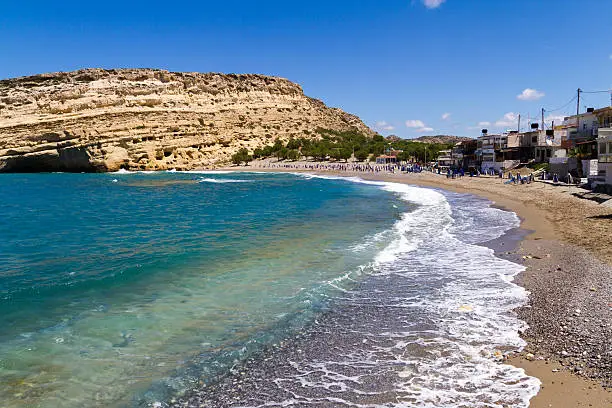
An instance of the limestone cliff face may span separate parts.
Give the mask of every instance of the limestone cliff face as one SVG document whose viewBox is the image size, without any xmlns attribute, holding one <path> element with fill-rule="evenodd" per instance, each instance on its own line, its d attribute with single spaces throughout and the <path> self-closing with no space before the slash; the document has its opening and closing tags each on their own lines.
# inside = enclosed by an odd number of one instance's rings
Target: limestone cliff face
<svg viewBox="0 0 612 408">
<path fill-rule="evenodd" d="M 285 79 L 260 75 L 178 73 L 149 69 L 88 69 L 67 73 L 53 73 L 0 81 L 0 172 L 60 171 L 115 171 L 121 168 L 132 170 L 183 170 L 213 168 L 227 163 L 234 152 L 243 147 L 250 150 L 270 144 L 279 138 L 284 141 L 292 137 L 316 137 L 314 132 L 317 127 L 339 130 L 355 130 L 372 135 L 372 131 L 357 118 L 338 109 L 326 107 L 323 102 L 305 96 L 300 86 Z"/>
</svg>

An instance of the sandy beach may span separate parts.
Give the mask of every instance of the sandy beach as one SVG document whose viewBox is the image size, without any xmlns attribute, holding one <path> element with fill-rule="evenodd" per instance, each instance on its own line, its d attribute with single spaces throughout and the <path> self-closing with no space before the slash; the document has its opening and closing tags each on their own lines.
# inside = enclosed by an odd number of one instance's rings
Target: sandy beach
<svg viewBox="0 0 612 408">
<path fill-rule="evenodd" d="M 522 352 L 510 357 L 509 362 L 541 380 L 542 386 L 539 394 L 531 400 L 531 407 L 609 407 L 612 403 L 612 354 L 609 341 L 612 335 L 612 208 L 572 195 L 584 191 L 574 187 L 553 186 L 538 182 L 521 185 L 506 185 L 496 177 L 466 177 L 459 179 L 448 179 L 444 176 L 431 173 L 407 174 L 383 172 L 369 173 L 318 169 L 317 172 L 345 176 L 357 176 L 364 179 L 404 183 L 478 195 L 487 198 L 499 206 L 517 213 L 521 219 L 521 228 L 527 231 L 526 236 L 515 249 L 496 248 L 497 255 L 524 264 L 527 269 L 516 280 L 530 292 L 530 303 L 517 311 L 518 315 L 529 324 L 529 329 L 521 335 L 529 343 Z M 232 167 L 227 170 L 250 171 L 313 171 L 299 168 L 299 163 L 290 168 L 269 168 L 269 164 L 252 164 L 247 167 Z"/>
</svg>

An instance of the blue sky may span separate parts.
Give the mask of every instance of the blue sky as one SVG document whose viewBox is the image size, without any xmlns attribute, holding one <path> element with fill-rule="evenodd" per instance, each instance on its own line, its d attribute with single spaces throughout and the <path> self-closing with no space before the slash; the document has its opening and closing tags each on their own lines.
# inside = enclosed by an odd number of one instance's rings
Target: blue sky
<svg viewBox="0 0 612 408">
<path fill-rule="evenodd" d="M 548 121 L 576 111 L 575 101 L 554 112 L 572 99 L 578 87 L 588 91 L 612 89 L 612 1 L 606 0 L 341 0 L 281 1 L 277 0 L 241 1 L 237 0 L 159 3 L 136 0 L 89 2 L 68 2 L 4 1 L 0 8 L 0 78 L 90 67 L 152 67 L 178 71 L 258 73 L 285 77 L 301 84 L 307 94 L 360 116 L 366 123 L 386 135 L 392 133 L 408 139 L 425 134 L 451 134 L 477 136 L 481 127 L 499 131 L 514 125 L 520 112 L 525 128 L 529 117 L 538 117 L 543 106 Z M 580 109 L 610 105 L 610 94 L 584 94 Z"/>
</svg>

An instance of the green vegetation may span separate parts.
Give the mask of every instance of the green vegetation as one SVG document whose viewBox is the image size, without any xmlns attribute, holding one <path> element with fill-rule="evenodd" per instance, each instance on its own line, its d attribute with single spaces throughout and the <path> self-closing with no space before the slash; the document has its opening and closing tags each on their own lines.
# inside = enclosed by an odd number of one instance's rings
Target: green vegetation
<svg viewBox="0 0 612 408">
<path fill-rule="evenodd" d="M 238 152 L 233 155 L 231 159 L 234 164 L 239 165 L 244 162 L 247 165 L 249 161 L 253 160 L 253 156 L 251 156 L 246 148 L 242 148 L 238 150 Z"/>
<path fill-rule="evenodd" d="M 455 145 L 452 143 L 448 144 L 432 143 L 423 143 L 406 140 L 403 140 L 392 143 L 393 149 L 402 151 L 398 155 L 398 159 L 402 161 L 408 161 L 413 160 L 421 163 L 434 161 L 438 158 L 440 151 L 452 148 Z"/>
<path fill-rule="evenodd" d="M 303 157 L 321 161 L 331 160 L 340 161 L 346 161 L 353 156 L 359 161 L 373 160 L 377 157 L 392 150 L 401 151 L 398 155 L 398 159 L 405 161 L 412 160 L 422 162 L 435 160 L 438 156 L 440 151 L 452 147 L 452 144 L 428 144 L 405 140 L 390 142 L 386 141 L 380 134 L 370 137 L 356 131 L 337 131 L 328 129 L 318 128 L 316 132 L 320 139 L 300 138 L 292 138 L 284 145 L 280 140 L 276 140 L 273 145 L 269 145 L 262 148 L 255 149 L 252 158 L 257 159 L 274 157 L 280 160 L 298 160 Z M 232 157 L 234 164 L 237 160 L 244 161 L 243 156 L 237 156 L 235 161 Z"/>
<path fill-rule="evenodd" d="M 573 148 L 568 151 L 568 157 L 575 157 L 579 160 L 589 159 L 593 157 L 593 152 L 591 146 L 591 145 L 586 144 L 584 145 L 580 145 Z"/>
</svg>

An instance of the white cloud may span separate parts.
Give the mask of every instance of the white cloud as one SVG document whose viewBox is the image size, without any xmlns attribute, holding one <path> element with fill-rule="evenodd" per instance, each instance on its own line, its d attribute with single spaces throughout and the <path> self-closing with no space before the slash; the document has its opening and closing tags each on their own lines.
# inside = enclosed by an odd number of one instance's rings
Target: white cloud
<svg viewBox="0 0 612 408">
<path fill-rule="evenodd" d="M 407 120 L 405 123 L 406 127 L 413 129 L 414 129 L 415 132 L 421 133 L 432 132 L 434 129 L 430 127 L 426 126 L 424 122 L 420 120 Z"/>
<path fill-rule="evenodd" d="M 375 129 L 385 131 L 392 131 L 396 128 L 394 126 L 390 124 L 385 121 L 379 121 L 375 123 Z"/>
<path fill-rule="evenodd" d="M 554 121 L 556 125 L 561 125 L 563 122 L 565 118 L 564 116 L 560 115 L 549 115 L 544 118 L 545 123 L 550 123 Z"/>
<path fill-rule="evenodd" d="M 425 125 L 423 121 L 419 120 L 407 120 L 405 123 L 406 127 L 411 128 L 425 128 Z"/>
<path fill-rule="evenodd" d="M 422 0 L 422 1 L 426 8 L 433 9 L 440 7 L 446 0 Z"/>
<path fill-rule="evenodd" d="M 423 127 L 418 129 L 417 128 L 416 132 L 421 133 L 432 132 L 434 129 L 430 127 Z"/>
<path fill-rule="evenodd" d="M 507 112 L 503 117 L 503 118 L 495 122 L 495 126 L 498 127 L 513 127 L 517 125 L 518 123 L 518 114 L 517 114 L 513 112 Z"/>
<path fill-rule="evenodd" d="M 609 57 L 610 60 L 612 60 L 612 54 L 610 54 Z"/>
<path fill-rule="evenodd" d="M 405 123 L 406 127 L 413 129 L 414 129 L 415 132 L 420 133 L 432 132 L 434 130 L 432 127 L 426 126 L 424 122 L 420 120 L 407 120 Z"/>
<path fill-rule="evenodd" d="M 478 123 L 478 127 L 489 126 L 491 125 L 491 122 L 485 121 L 483 121 Z"/>
<path fill-rule="evenodd" d="M 450 118 L 451 114 L 451 113 L 446 112 L 448 113 L 443 113 L 441 117 L 442 120 L 448 120 Z"/>
<path fill-rule="evenodd" d="M 537 91 L 536 89 L 526 88 L 521 94 L 517 95 L 517 99 L 525 101 L 533 101 L 538 100 L 545 96 L 544 92 Z"/>
</svg>

